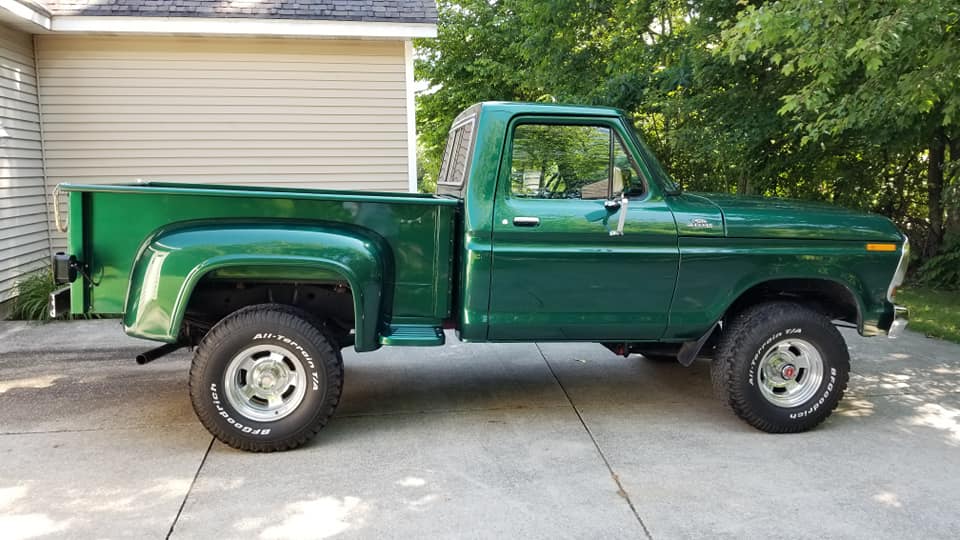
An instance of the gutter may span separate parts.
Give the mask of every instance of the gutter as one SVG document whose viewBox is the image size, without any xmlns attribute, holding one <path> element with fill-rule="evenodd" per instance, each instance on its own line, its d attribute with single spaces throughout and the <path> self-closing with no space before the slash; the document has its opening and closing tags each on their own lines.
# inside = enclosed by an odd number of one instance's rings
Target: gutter
<svg viewBox="0 0 960 540">
<path fill-rule="evenodd" d="M 0 12 L 5 11 L 26 22 L 40 27 L 38 30 L 50 31 L 51 27 L 52 14 L 45 7 L 29 0 L 0 0 Z"/>
<path fill-rule="evenodd" d="M 7 12 L 33 27 L 33 31 L 64 33 L 160 34 L 223 36 L 306 37 L 385 39 L 409 40 L 416 38 L 437 38 L 437 23 L 410 23 L 371 21 L 288 19 L 260 19 L 254 18 L 155 16 L 103 16 L 64 14 L 53 14 L 42 4 L 33 0 L 0 0 L 0 12 Z"/>
<path fill-rule="evenodd" d="M 73 33 L 78 32 L 128 34 L 178 34 L 244 36 L 328 37 L 349 38 L 398 39 L 429 38 L 437 37 L 437 26 L 433 23 L 404 23 L 320 20 L 232 18 L 164 17 L 54 15 L 52 19 L 51 29 L 55 32 Z"/>
</svg>

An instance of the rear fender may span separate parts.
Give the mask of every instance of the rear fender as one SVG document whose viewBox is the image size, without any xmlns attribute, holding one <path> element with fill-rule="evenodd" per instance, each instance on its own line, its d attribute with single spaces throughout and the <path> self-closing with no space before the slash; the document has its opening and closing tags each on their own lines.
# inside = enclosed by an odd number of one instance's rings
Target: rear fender
<svg viewBox="0 0 960 540">
<path fill-rule="evenodd" d="M 259 269 L 262 278 L 269 278 L 269 272 L 280 272 L 286 281 L 293 274 L 298 282 L 347 282 L 352 292 L 355 316 L 356 351 L 378 349 L 378 335 L 382 312 L 382 303 L 390 253 L 377 238 L 358 230 L 335 225 L 275 224 L 242 223 L 238 224 L 207 223 L 203 224 L 186 224 L 158 231 L 141 245 L 131 276 L 125 303 L 123 324 L 126 332 L 132 336 L 171 343 L 178 341 L 181 326 L 189 299 L 198 282 L 210 272 L 227 268 Z"/>
</svg>

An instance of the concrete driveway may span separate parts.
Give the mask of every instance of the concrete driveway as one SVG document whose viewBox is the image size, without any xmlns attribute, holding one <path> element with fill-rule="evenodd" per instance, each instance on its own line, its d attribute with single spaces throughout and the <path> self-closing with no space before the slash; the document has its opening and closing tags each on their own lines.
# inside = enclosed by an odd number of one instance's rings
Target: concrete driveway
<svg viewBox="0 0 960 540">
<path fill-rule="evenodd" d="M 812 433 L 787 436 L 761 434 L 735 418 L 712 396 L 706 361 L 688 368 L 614 356 L 600 346 L 575 344 L 495 345 L 451 343 L 443 349 L 386 349 L 362 356 L 346 350 L 346 389 L 337 415 L 310 446 L 293 452 L 265 455 L 244 454 L 213 441 L 193 416 L 187 393 L 188 354 L 182 353 L 137 367 L 132 354 L 151 346 L 125 337 L 114 320 L 37 326 L 0 322 L 0 533 L 1 537 L 138 538 L 493 538 L 498 537 L 563 538 L 743 538 L 747 537 L 960 538 L 960 347 L 909 333 L 902 340 L 864 339 L 847 332 L 855 370 L 848 395 L 832 418 Z"/>
</svg>

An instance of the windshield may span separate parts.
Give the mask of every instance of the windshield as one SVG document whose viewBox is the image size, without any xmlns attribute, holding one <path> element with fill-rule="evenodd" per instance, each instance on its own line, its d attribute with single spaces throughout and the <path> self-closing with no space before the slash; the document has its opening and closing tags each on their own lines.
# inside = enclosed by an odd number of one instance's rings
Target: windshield
<svg viewBox="0 0 960 540">
<path fill-rule="evenodd" d="M 679 194 L 681 190 L 680 186 L 669 176 L 663 168 L 650 148 L 646 144 L 640 131 L 634 124 L 630 123 L 635 141 L 641 152 L 643 161 L 655 177 L 655 181 L 658 181 L 668 194 Z"/>
</svg>

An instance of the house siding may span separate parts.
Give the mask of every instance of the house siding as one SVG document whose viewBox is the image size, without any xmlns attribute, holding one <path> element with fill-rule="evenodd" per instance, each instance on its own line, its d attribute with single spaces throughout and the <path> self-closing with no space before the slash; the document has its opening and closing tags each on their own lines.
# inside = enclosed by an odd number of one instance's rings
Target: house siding
<svg viewBox="0 0 960 540">
<path fill-rule="evenodd" d="M 37 95 L 37 81 L 34 64 L 33 40 L 30 35 L 0 23 L 0 303 L 14 296 L 16 283 L 23 275 L 47 265 L 50 245 L 48 233 L 39 111 Z"/>
<path fill-rule="evenodd" d="M 83 36 L 38 36 L 37 47 L 48 188 L 60 182 L 93 183 L 134 182 L 138 180 L 402 191 L 408 190 L 408 142 L 404 41 Z M 56 249 L 65 247 L 64 236 L 52 231 Z"/>
</svg>

